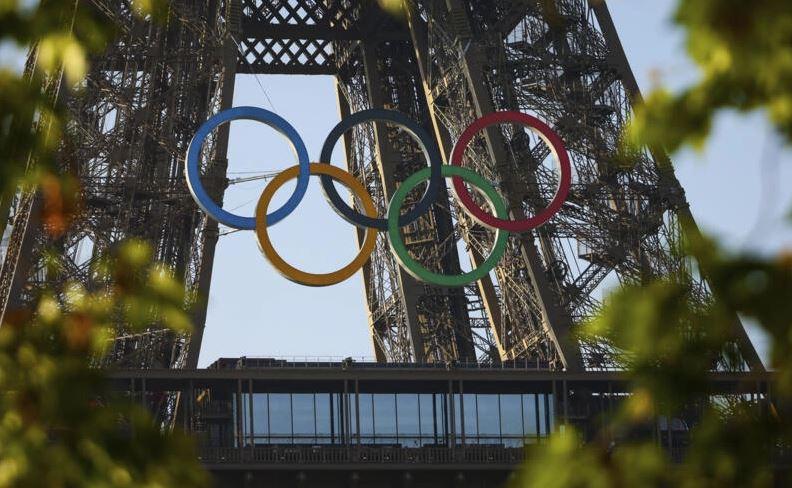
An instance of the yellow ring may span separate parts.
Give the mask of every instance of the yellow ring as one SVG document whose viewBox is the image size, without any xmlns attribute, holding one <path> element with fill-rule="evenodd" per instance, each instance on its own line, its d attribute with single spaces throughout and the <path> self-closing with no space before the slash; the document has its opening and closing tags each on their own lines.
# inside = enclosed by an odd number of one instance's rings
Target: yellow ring
<svg viewBox="0 0 792 488">
<path fill-rule="evenodd" d="M 261 251 L 277 271 L 289 280 L 303 285 L 319 287 L 332 285 L 342 282 L 358 271 L 368 260 L 376 245 L 376 229 L 366 229 L 366 236 L 361 249 L 352 262 L 337 271 L 320 274 L 308 273 L 295 268 L 286 262 L 275 250 L 268 235 L 267 210 L 272 198 L 278 189 L 288 181 L 298 177 L 301 166 L 297 165 L 287 169 L 280 173 L 266 186 L 259 199 L 256 210 L 256 233 Z M 361 201 L 365 214 L 370 217 L 376 217 L 377 211 L 373 200 L 363 185 L 349 173 L 335 166 L 322 163 L 310 163 L 310 175 L 326 175 L 343 184 L 353 192 Z"/>
</svg>

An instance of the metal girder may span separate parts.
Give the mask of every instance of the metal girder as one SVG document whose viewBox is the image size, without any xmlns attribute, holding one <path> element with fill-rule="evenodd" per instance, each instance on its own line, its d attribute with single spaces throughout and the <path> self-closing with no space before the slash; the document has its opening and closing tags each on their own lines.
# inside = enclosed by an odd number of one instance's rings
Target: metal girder
<svg viewBox="0 0 792 488">
<path fill-rule="evenodd" d="M 563 367 L 568 370 L 577 370 L 580 366 L 577 349 L 570 339 L 570 319 L 559 305 L 547 282 L 533 237 L 529 233 L 519 237 L 518 251 L 521 255 L 537 296 L 536 310 L 543 318 L 544 331 L 553 342 Z M 460 65 L 465 82 L 463 89 L 467 92 L 470 101 L 478 116 L 493 112 L 494 108 L 484 77 L 484 51 L 478 40 L 471 37 L 464 5 L 460 1 L 447 0 L 445 13 L 451 21 L 461 53 Z M 485 131 L 487 151 L 491 159 L 498 162 L 495 170 L 507 200 L 512 218 L 525 218 L 519 195 L 524 191 L 517 186 L 518 180 L 514 178 L 506 165 L 509 160 L 506 150 L 506 142 L 497 128 L 492 128 Z M 506 360 L 509 356 L 502 324 L 497 324 L 494 331 Z M 422 31 L 416 8 L 410 7 L 411 28 Z M 484 302 L 490 307 L 489 316 L 503 317 L 501 313 L 495 309 L 496 305 L 491 299 Z M 431 80 L 425 79 L 424 88 L 428 95 L 432 93 Z M 415 32 L 413 38 L 423 37 L 423 32 Z M 438 110 L 437 105 L 432 105 L 433 113 Z M 432 99 L 433 104 L 437 103 L 437 99 Z"/>
<path fill-rule="evenodd" d="M 427 53 L 420 62 L 427 95 L 432 105 L 436 124 L 455 137 L 471 122 L 471 113 L 482 114 L 494 110 L 512 109 L 533 113 L 551 124 L 565 141 L 574 165 L 572 190 L 563 210 L 531 238 L 521 240 L 524 252 L 518 262 L 505 261 L 497 270 L 498 293 L 513 300 L 499 300 L 500 310 L 499 339 L 508 355 L 535 354 L 543 340 L 536 336 L 536 329 L 516 328 L 519 323 L 533 323 L 538 310 L 543 327 L 556 348 L 561 347 L 557 338 L 596 312 L 605 287 L 617 283 L 638 283 L 661 276 L 684 276 L 690 284 L 692 300 L 705 304 L 712 298 L 704 276 L 698 275 L 680 255 L 681 221 L 692 222 L 684 194 L 661 156 L 650 150 L 635 155 L 631 164 L 624 164 L 618 151 L 622 130 L 631 115 L 633 94 L 627 63 L 612 27 L 601 14 L 607 11 L 603 2 L 592 2 L 593 12 L 584 0 L 558 0 L 551 2 L 448 0 L 444 2 L 412 1 L 411 26 L 416 49 Z M 515 127 L 506 126 L 485 132 L 470 148 L 466 164 L 500 183 L 514 211 L 530 214 L 547 204 L 558 178 L 546 163 L 549 153 L 539 141 Z M 611 367 L 596 344 L 582 344 L 582 367 L 597 369 Z M 761 367 L 741 326 L 736 335 L 749 368 Z M 516 287 L 527 280 L 533 284 L 526 300 L 514 300 Z M 530 320 L 509 320 L 522 315 Z"/>
<path fill-rule="evenodd" d="M 475 358 L 475 347 L 468 317 L 467 299 L 462 290 L 445 290 L 420 283 L 398 266 L 383 237 L 364 271 L 370 326 L 373 334 L 377 357 L 392 361 L 432 362 Z M 356 111 L 371 107 L 398 109 L 425 125 L 428 120 L 428 107 L 418 88 L 420 82 L 409 42 L 374 40 L 345 47 L 348 60 L 338 77 L 342 103 L 342 114 L 349 109 Z M 363 180 L 384 215 L 390 196 L 399 182 L 417 169 L 426 165 L 415 143 L 408 135 L 382 123 L 374 123 L 371 127 L 360 126 L 347 133 L 347 165 L 351 172 Z M 460 266 L 456 252 L 447 194 L 444 190 L 438 204 L 424 217 L 405 228 L 405 241 L 410 249 L 430 267 L 458 274 Z M 383 16 L 381 26 L 390 20 Z"/>
<path fill-rule="evenodd" d="M 240 54 L 237 72 L 243 74 L 336 74 L 345 61 L 336 51 L 338 42 L 371 40 L 386 41 L 408 40 L 408 34 L 394 20 L 384 16 L 376 2 L 343 0 L 308 1 L 302 0 L 242 0 L 242 32 L 238 39 Z"/>
<path fill-rule="evenodd" d="M 353 2 L 312 2 L 292 0 L 242 0 L 241 34 L 238 40 L 240 52 L 237 72 L 243 74 L 336 74 L 337 68 L 332 43 L 339 40 L 360 40 L 361 36 L 353 26 L 359 7 Z"/>
</svg>

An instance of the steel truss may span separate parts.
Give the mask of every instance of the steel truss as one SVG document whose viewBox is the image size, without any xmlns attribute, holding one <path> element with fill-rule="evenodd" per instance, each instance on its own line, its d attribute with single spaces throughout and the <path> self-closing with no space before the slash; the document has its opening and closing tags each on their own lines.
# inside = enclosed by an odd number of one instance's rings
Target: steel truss
<svg viewBox="0 0 792 488">
<path fill-rule="evenodd" d="M 621 148 L 621 135 L 631 113 L 631 104 L 639 94 L 603 1 L 590 4 L 583 0 L 558 0 L 554 2 L 479 1 L 411 2 L 411 30 L 418 50 L 427 53 L 422 62 L 426 92 L 438 127 L 456 137 L 474 117 L 496 110 L 517 110 L 532 113 L 551 124 L 564 139 L 573 161 L 573 189 L 561 212 L 538 231 L 513 241 L 515 260 L 497 269 L 501 324 L 492 323 L 504 357 L 519 357 L 539 345 L 552 343 L 566 368 L 602 369 L 614 366 L 606 349 L 597 344 L 572 344 L 568 331 L 598 310 L 602 291 L 614 283 L 640 283 L 658 276 L 675 276 L 691 284 L 691 299 L 703 305 L 712 298 L 706 283 L 682 252 L 680 218 L 692 221 L 683 191 L 664 156 L 645 150 L 625 155 Z M 487 131 L 468 151 L 465 163 L 500 184 L 515 216 L 535 213 L 550 201 L 558 178 L 549 164 L 550 149 L 521 127 L 504 127 Z M 756 369 L 762 366 L 740 326 L 737 338 L 746 362 Z M 531 332 L 546 335 L 532 343 L 526 340 L 525 324 L 533 325 Z M 526 298 L 520 307 L 509 307 L 510 296 Z M 513 283 L 520 283 L 533 290 L 515 290 Z"/>
<path fill-rule="evenodd" d="M 92 60 L 91 72 L 78 87 L 60 86 L 59 102 L 65 106 L 70 120 L 57 159 L 63 172 L 79 179 L 83 208 L 65 235 L 53 241 L 37 219 L 40 198 L 31 194 L 21 194 L 11 220 L 8 252 L 2 270 L 0 295 L 12 308 L 30 301 L 44 285 L 58 290 L 67 282 L 77 282 L 92 290 L 105 284 L 95 282 L 91 269 L 96 258 L 122 240 L 133 236 L 151 243 L 157 260 L 166 264 L 186 283 L 192 301 L 207 294 L 218 226 L 197 211 L 183 179 L 183 156 L 197 126 L 231 98 L 237 47 L 228 41 L 234 18 L 230 3 L 219 1 L 200 2 L 172 1 L 167 22 L 161 25 L 134 16 L 129 2 L 95 0 L 81 3 L 79 8 L 94 8 L 119 29 L 120 33 L 106 52 Z M 201 333 L 193 335 L 192 344 L 189 336 L 178 336 L 155 327 L 131 333 L 120 323 L 117 336 L 102 363 L 135 368 L 173 368 L 196 364 Z M 222 197 L 226 130 L 205 146 L 205 169 L 216 197 Z M 186 307 L 195 308 L 199 324 L 203 322 L 202 306 L 185 302 Z"/>
<path fill-rule="evenodd" d="M 161 27 L 133 17 L 127 3 L 96 0 L 90 2 L 123 32 L 105 54 L 96 58 L 85 86 L 65 99 L 73 121 L 59 159 L 82 183 L 85 210 L 63 239 L 49 243 L 36 220 L 36 196 L 21 195 L 16 204 L 0 284 L 0 298 L 14 306 L 29 300 L 42 285 L 75 280 L 94 287 L 88 269 L 95 256 L 125 237 L 140 236 L 155 245 L 157 258 L 169 264 L 201 301 L 207 297 L 218 227 L 199 212 L 186 191 L 180 161 L 196 126 L 232 101 L 234 74 L 335 74 L 341 115 L 372 107 L 400 109 L 435 135 L 445 159 L 462 130 L 477 117 L 495 110 L 514 109 L 536 114 L 563 137 L 573 163 L 573 189 L 562 211 L 538 231 L 512 237 L 504 259 L 489 277 L 463 290 L 442 289 L 417 282 L 397 266 L 382 235 L 364 274 L 370 332 L 378 361 L 444 362 L 475 358 L 484 363 L 526 358 L 562 370 L 614 368 L 609 349 L 597 343 L 578 344 L 570 332 L 599 309 L 603 291 L 618 283 L 640 283 L 658 276 L 679 276 L 691 285 L 693 299 L 704 306 L 712 297 L 706 282 L 681 251 L 681 221 L 693 221 L 683 192 L 663 152 L 646 149 L 625 155 L 620 149 L 620 136 L 640 95 L 604 2 L 504 0 L 408 0 L 402 16 L 386 13 L 372 0 L 178 0 L 167 24 Z M 557 175 L 548 147 L 521 126 L 490 127 L 469 146 L 464 163 L 498 185 L 515 219 L 546 206 L 556 188 Z M 429 213 L 403 230 L 411 253 L 432 270 L 453 273 L 483 259 L 492 244 L 493 234 L 470 221 L 445 191 Z M 402 179 L 426 164 L 414 140 L 391 125 L 373 122 L 355 127 L 343 139 L 349 169 L 368 187 L 382 215 L 389 197 Z M 174 337 L 157 329 L 130 335 L 121 326 L 109 361 L 136 368 L 196 366 L 206 309 L 203 302 L 194 307 L 199 330 L 190 337 Z M 228 131 L 224 126 L 204 148 L 204 181 L 219 202 L 227 184 L 225 159 Z M 762 366 L 742 327 L 735 321 L 739 348 L 751 370 Z M 45 266 L 44 255 L 56 256 L 58 273 Z"/>
</svg>

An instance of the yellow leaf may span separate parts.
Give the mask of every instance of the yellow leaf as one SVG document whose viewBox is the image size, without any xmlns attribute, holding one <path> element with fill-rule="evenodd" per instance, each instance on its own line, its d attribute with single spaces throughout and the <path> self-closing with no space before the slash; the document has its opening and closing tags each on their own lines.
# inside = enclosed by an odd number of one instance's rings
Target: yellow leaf
<svg viewBox="0 0 792 488">
<path fill-rule="evenodd" d="M 72 35 L 63 33 L 56 33 L 45 37 L 40 41 L 38 49 L 38 61 L 39 67 L 49 74 L 53 74 L 62 68 L 69 83 L 73 84 L 84 78 L 88 68 L 88 64 L 85 51 L 83 47 Z"/>
<path fill-rule="evenodd" d="M 56 300 L 48 296 L 42 297 L 38 305 L 38 317 L 45 323 L 51 324 L 56 321 L 60 316 L 60 307 Z"/>
<path fill-rule="evenodd" d="M 63 60 L 63 66 L 65 75 L 70 84 L 74 84 L 84 78 L 87 73 L 88 65 L 85 52 L 82 46 L 74 39 L 71 37 L 64 47 L 62 56 Z"/>
</svg>

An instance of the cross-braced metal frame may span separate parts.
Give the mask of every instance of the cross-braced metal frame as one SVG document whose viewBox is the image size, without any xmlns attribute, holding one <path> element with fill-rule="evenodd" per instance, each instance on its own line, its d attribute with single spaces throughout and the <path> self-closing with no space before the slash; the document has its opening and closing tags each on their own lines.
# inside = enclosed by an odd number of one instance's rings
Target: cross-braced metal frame
<svg viewBox="0 0 792 488">
<path fill-rule="evenodd" d="M 44 284 L 56 287 L 75 280 L 90 289 L 98 287 L 91 272 L 94 260 L 124 238 L 142 238 L 153 246 L 156 259 L 170 266 L 185 283 L 192 298 L 206 295 L 210 281 L 212 258 L 217 237 L 217 225 L 198 212 L 185 185 L 183 175 L 183 156 L 195 130 L 209 115 L 219 110 L 232 93 L 237 51 L 228 34 L 239 26 L 239 12 L 226 2 L 172 2 L 168 22 L 159 24 L 135 17 L 128 2 L 96 1 L 79 3 L 79 8 L 95 8 L 119 29 L 118 36 L 105 53 L 93 59 L 91 71 L 79 87 L 68 87 L 59 79 L 60 102 L 65 106 L 70 120 L 57 158 L 62 171 L 79 178 L 83 208 L 65 235 L 53 242 L 38 221 L 39 196 L 25 193 L 18 195 L 7 229 L 9 243 L 0 278 L 0 296 L 9 309 L 31 300 Z M 129 334 L 121 323 L 105 362 L 134 368 L 168 368 L 195 365 L 201 334 L 181 338 L 155 327 Z M 207 183 L 216 197 L 222 196 L 225 171 L 225 130 L 205 146 Z M 197 307 L 196 322 L 202 323 L 206 308 Z M 28 63 L 35 63 L 35 50 Z"/>
<path fill-rule="evenodd" d="M 234 74 L 335 74 L 341 116 L 367 108 L 388 108 L 403 111 L 433 133 L 446 160 L 456 139 L 471 121 L 492 111 L 510 109 L 532 113 L 550 124 L 564 139 L 573 163 L 572 191 L 561 211 L 539 230 L 512 237 L 503 260 L 488 277 L 462 290 L 444 289 L 417 282 L 397 265 L 382 235 L 364 273 L 370 332 L 378 361 L 429 362 L 477 359 L 488 363 L 527 358 L 562 370 L 614 368 L 608 349 L 597 343 L 576 343 L 571 331 L 600 308 L 603 291 L 618 283 L 640 283 L 659 276 L 673 276 L 690 282 L 693 300 L 705 305 L 712 297 L 706 281 L 681 251 L 681 221 L 693 222 L 684 194 L 663 152 L 647 148 L 625 156 L 620 149 L 621 134 L 640 95 L 604 1 L 408 0 L 395 15 L 366 0 L 180 0 L 172 3 L 169 21 L 161 26 L 133 17 L 126 2 L 85 1 L 121 28 L 121 34 L 105 54 L 96 58 L 84 87 L 63 99 L 73 120 L 58 161 L 81 179 L 85 209 L 64 238 L 49 242 L 36 218 L 39 201 L 35 194 L 20 194 L 14 204 L 0 283 L 3 310 L 27 302 L 42 284 L 75 280 L 94 287 L 88 269 L 93 258 L 125 237 L 139 236 L 154 244 L 157 258 L 170 265 L 194 292 L 197 330 L 189 337 L 175 337 L 156 328 L 129 336 L 121 325 L 108 362 L 142 368 L 196 366 L 218 229 L 191 201 L 181 172 L 182 158 L 194 130 L 211 114 L 231 104 Z M 514 218 L 537 213 L 552 197 L 558 177 L 549 148 L 524 127 L 506 125 L 487 129 L 468 148 L 464 163 L 497 184 Z M 403 231 L 410 252 L 430 269 L 452 274 L 482 260 L 492 246 L 493 234 L 468 219 L 444 189 L 431 211 Z M 426 163 L 411 137 L 384 122 L 353 127 L 343 139 L 348 169 L 366 185 L 382 213 L 398 183 Z M 204 182 L 219 202 L 226 187 L 226 125 L 204 147 Z M 762 369 L 756 352 L 735 317 L 735 338 L 748 368 Z M 55 256 L 58 267 L 45 266 L 45 256 Z"/>
</svg>

